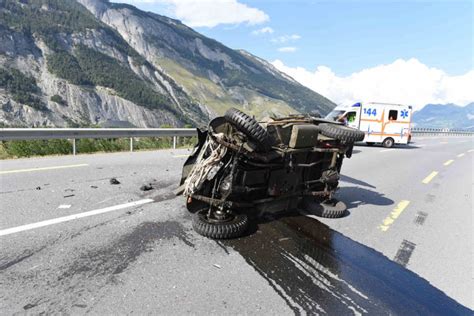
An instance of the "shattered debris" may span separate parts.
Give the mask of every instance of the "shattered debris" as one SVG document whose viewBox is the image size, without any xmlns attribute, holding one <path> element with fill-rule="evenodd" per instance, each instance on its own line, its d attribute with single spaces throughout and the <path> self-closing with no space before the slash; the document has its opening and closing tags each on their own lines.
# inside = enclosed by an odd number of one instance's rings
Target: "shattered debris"
<svg viewBox="0 0 474 316">
<path fill-rule="evenodd" d="M 35 190 L 39 190 L 43 189 L 39 186 L 35 188 L 37 189 Z"/>
<path fill-rule="evenodd" d="M 110 180 L 110 184 L 115 185 L 121 184 L 120 183 L 120 181 L 115 178 L 111 178 Z"/>
<path fill-rule="evenodd" d="M 153 187 L 151 183 L 147 184 L 145 184 L 140 187 L 140 190 L 143 191 L 149 191 L 153 189 Z"/>
<path fill-rule="evenodd" d="M 69 194 L 71 195 L 62 196 L 65 198 L 72 197 L 76 195 L 74 194 Z"/>
<path fill-rule="evenodd" d="M 94 185 L 93 185 L 89 186 L 94 189 L 97 189 L 99 187 Z"/>
</svg>

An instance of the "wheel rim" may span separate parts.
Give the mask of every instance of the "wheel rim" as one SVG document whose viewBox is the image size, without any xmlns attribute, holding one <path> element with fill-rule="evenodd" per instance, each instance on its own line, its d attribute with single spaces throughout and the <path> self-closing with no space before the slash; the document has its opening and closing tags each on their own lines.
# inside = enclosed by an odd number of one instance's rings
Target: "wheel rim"
<svg viewBox="0 0 474 316">
<path fill-rule="evenodd" d="M 235 215 L 226 213 L 222 218 L 218 218 L 212 215 L 215 212 L 211 212 L 211 215 L 210 217 L 208 214 L 208 212 L 203 212 L 205 213 L 201 213 L 200 215 L 204 221 L 210 224 L 215 224 L 217 225 L 227 223 L 232 221 L 235 219 Z"/>
</svg>

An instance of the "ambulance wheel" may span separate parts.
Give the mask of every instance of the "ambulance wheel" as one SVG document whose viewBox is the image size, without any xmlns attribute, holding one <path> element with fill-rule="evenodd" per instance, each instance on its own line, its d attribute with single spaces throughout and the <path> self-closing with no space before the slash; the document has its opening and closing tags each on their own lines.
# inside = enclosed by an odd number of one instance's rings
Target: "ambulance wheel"
<svg viewBox="0 0 474 316">
<path fill-rule="evenodd" d="M 349 127 L 342 125 L 334 124 L 322 123 L 318 125 L 321 134 L 327 137 L 333 138 L 348 143 L 352 143 L 363 140 L 365 136 L 364 132 L 354 128 Z"/>
<path fill-rule="evenodd" d="M 383 144 L 382 142 L 383 147 L 388 148 L 389 148 L 393 147 L 394 143 L 394 139 L 389 137 L 389 138 L 384 139 Z"/>
</svg>

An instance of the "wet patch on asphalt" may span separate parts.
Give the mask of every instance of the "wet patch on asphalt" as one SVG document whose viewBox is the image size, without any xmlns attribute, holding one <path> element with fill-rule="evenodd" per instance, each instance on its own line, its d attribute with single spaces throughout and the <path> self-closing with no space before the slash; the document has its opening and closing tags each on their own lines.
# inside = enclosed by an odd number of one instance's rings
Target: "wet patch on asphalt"
<svg viewBox="0 0 474 316">
<path fill-rule="evenodd" d="M 190 247 L 194 247 L 194 245 L 190 240 L 182 225 L 175 221 L 169 221 L 167 222 L 145 222 L 136 227 L 133 231 L 123 236 L 119 239 L 106 247 L 89 251 L 81 255 L 63 274 L 59 276 L 58 280 L 80 274 L 85 274 L 89 277 L 100 275 L 113 275 L 121 273 L 143 253 L 151 251 L 154 243 L 160 240 L 169 240 L 173 238 L 177 238 Z"/>
<path fill-rule="evenodd" d="M 343 314 L 368 313 L 380 315 L 391 314 L 468 314 L 470 310 L 451 299 L 424 279 L 387 258 L 382 254 L 346 237 L 313 218 L 294 214 L 278 218 L 266 220 L 259 224 L 258 231 L 250 236 L 234 240 L 223 241 L 223 245 L 237 250 L 245 259 L 276 291 L 296 314 L 307 313 L 326 313 L 339 315 Z"/>
<path fill-rule="evenodd" d="M 394 261 L 398 263 L 404 267 L 406 267 L 412 254 L 416 247 L 416 244 L 413 243 L 407 240 L 403 240 L 394 258 Z"/>
<path fill-rule="evenodd" d="M 25 251 L 20 255 L 13 259 L 0 259 L 0 271 L 6 270 L 7 269 L 29 258 L 46 248 L 46 246 L 43 246 L 36 250 L 32 251 L 29 250 Z"/>
<path fill-rule="evenodd" d="M 19 308 L 35 314 L 46 313 L 69 314 L 77 312 L 86 313 L 100 301 L 101 296 L 105 295 L 104 289 L 122 282 L 121 274 L 128 269 L 146 252 L 151 252 L 158 247 L 172 245 L 182 241 L 190 249 L 194 249 L 193 237 L 188 234 L 189 228 L 174 220 L 159 222 L 144 222 L 134 228 L 129 232 L 108 243 L 103 246 L 88 250 L 82 251 L 72 260 L 63 263 L 55 262 L 56 253 L 52 252 L 44 254 L 46 261 L 40 264 L 41 268 L 32 267 L 21 272 L 6 270 L 0 272 L 5 273 L 2 277 L 7 284 L 17 284 L 17 288 L 20 292 L 14 293 L 19 297 L 8 297 L 9 301 L 13 302 L 17 312 Z M 27 253 L 17 259 L 26 260 Z M 92 229 L 103 225 L 95 225 Z M 66 236 L 69 241 L 71 236 Z"/>
<path fill-rule="evenodd" d="M 424 223 L 428 215 L 428 213 L 424 212 L 417 212 L 417 214 L 415 218 L 414 223 L 418 226 L 422 226 Z"/>
<path fill-rule="evenodd" d="M 429 203 L 433 203 L 435 201 L 436 197 L 435 195 L 431 194 L 426 194 L 425 198 L 425 202 Z"/>
</svg>

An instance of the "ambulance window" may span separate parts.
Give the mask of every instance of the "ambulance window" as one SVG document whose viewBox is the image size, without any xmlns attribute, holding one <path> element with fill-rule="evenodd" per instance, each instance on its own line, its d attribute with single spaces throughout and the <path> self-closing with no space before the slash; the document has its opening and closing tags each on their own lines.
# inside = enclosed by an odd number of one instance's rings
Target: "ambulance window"
<svg viewBox="0 0 474 316">
<path fill-rule="evenodd" d="M 389 120 L 397 120 L 398 115 L 398 111 L 396 110 L 390 110 L 389 113 Z"/>
<path fill-rule="evenodd" d="M 356 114 L 356 112 L 354 111 L 352 112 L 348 112 L 347 117 L 347 121 L 350 123 L 355 122 Z"/>
</svg>

